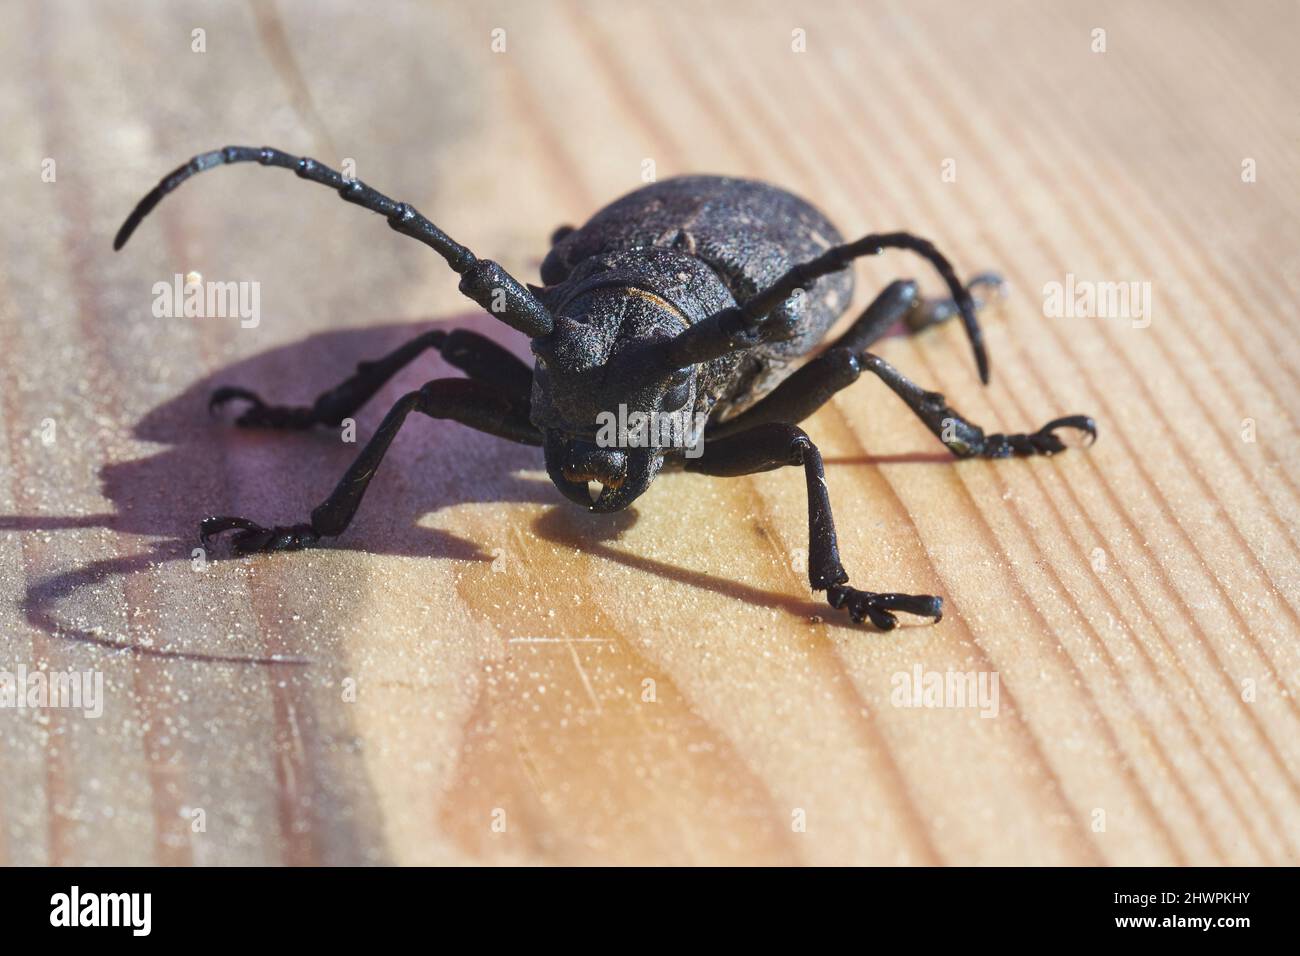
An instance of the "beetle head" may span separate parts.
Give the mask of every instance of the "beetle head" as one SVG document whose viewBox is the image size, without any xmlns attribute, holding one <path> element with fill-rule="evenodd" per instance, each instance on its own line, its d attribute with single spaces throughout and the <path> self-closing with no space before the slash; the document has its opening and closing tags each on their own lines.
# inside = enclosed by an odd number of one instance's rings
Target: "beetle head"
<svg viewBox="0 0 1300 956">
<path fill-rule="evenodd" d="M 686 319 L 674 304 L 640 284 L 632 284 L 626 276 L 608 275 L 595 282 L 581 285 L 556 308 L 553 332 L 531 342 L 536 361 L 532 399 L 532 420 L 544 433 L 547 470 L 553 482 L 567 498 L 601 513 L 624 509 L 650 486 L 674 441 L 683 445 L 693 437 L 680 426 L 692 422 L 696 398 L 695 367 L 675 369 L 664 364 L 665 344 L 687 327 Z M 592 500 L 588 483 L 599 483 L 599 494 Z"/>
</svg>

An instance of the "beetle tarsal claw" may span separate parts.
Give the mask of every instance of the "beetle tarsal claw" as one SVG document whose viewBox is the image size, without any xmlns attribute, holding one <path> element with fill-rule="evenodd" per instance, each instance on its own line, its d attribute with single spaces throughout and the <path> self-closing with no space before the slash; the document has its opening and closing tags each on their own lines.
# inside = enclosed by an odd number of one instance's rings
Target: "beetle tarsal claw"
<svg viewBox="0 0 1300 956">
<path fill-rule="evenodd" d="M 1087 437 L 1087 444 L 1096 440 L 1097 430 L 1095 422 L 1090 416 L 1076 415 L 1054 419 L 1035 432 L 1026 434 L 1008 434 L 996 433 L 985 436 L 980 454 L 987 458 L 1002 458 L 1014 456 L 1055 455 L 1066 450 L 1067 446 L 1056 433 L 1056 429 L 1071 428 L 1083 432 Z"/>
<path fill-rule="evenodd" d="M 840 583 L 827 589 L 828 603 L 834 608 L 848 607 L 851 619 L 856 623 L 863 623 L 868 617 L 876 627 L 882 630 L 892 630 L 898 625 L 894 611 L 901 611 L 919 616 L 932 618 L 936 623 L 942 619 L 942 597 L 928 595 L 914 595 L 894 593 L 879 593 L 859 590 Z"/>
<path fill-rule="evenodd" d="M 1041 435 L 1050 434 L 1057 428 L 1072 428 L 1083 432 L 1087 437 L 1087 444 L 1091 445 L 1097 439 L 1097 429 L 1094 419 L 1085 415 L 1074 415 L 1056 419 L 1043 426 L 1037 434 Z"/>
<path fill-rule="evenodd" d="M 200 526 L 200 538 L 205 547 L 215 537 L 227 531 L 236 531 L 231 540 L 232 550 L 238 554 L 292 550 L 300 550 L 319 541 L 319 536 L 311 525 L 306 523 L 289 526 L 277 526 L 266 528 L 245 518 L 222 516 L 213 516 L 204 519 Z"/>
</svg>

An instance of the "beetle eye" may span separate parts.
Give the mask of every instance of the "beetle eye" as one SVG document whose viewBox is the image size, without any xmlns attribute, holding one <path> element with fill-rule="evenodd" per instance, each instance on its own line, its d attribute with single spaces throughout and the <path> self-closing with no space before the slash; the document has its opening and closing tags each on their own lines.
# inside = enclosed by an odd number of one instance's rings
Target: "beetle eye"
<svg viewBox="0 0 1300 956">
<path fill-rule="evenodd" d="M 671 386 L 679 386 L 684 384 L 689 380 L 691 371 L 690 367 L 678 368 L 673 372 L 669 380 Z"/>
</svg>

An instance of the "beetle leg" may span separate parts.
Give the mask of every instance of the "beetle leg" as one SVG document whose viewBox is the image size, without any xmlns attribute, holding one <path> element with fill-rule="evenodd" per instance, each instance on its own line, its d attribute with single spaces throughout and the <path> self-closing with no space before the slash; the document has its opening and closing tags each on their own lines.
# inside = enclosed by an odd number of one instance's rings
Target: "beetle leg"
<svg viewBox="0 0 1300 956">
<path fill-rule="evenodd" d="M 999 458 L 1014 456 L 1050 455 L 1064 451 L 1067 447 L 1055 433 L 1058 428 L 1073 428 L 1088 434 L 1090 444 L 1097 436 L 1096 424 L 1090 416 L 1076 415 L 1057 418 L 1032 433 L 986 434 L 981 427 L 965 419 L 949 406 L 942 394 L 925 390 L 904 376 L 885 360 L 869 352 L 852 357 L 862 369 L 872 372 L 890 387 L 955 456 L 962 458 L 974 457 Z"/>
<path fill-rule="evenodd" d="M 1055 419 L 1033 433 L 987 434 L 977 425 L 963 418 L 947 404 L 943 395 L 920 388 L 879 357 L 869 352 L 858 353 L 836 346 L 800 368 L 763 399 L 740 415 L 706 431 L 705 440 L 736 435 L 759 424 L 776 421 L 801 421 L 811 415 L 836 393 L 856 381 L 864 370 L 874 373 L 884 381 L 949 449 L 957 457 L 1001 458 L 1014 456 L 1051 455 L 1066 450 L 1066 446 L 1055 433 L 1057 428 L 1070 427 L 1084 432 L 1094 441 L 1097 435 L 1095 422 L 1089 416 L 1077 415 Z"/>
<path fill-rule="evenodd" d="M 529 408 L 526 399 L 507 394 L 483 382 L 454 378 L 434 380 L 397 401 L 329 497 L 312 512 L 308 523 L 265 528 L 245 518 L 209 517 L 200 524 L 200 536 L 203 543 L 226 531 L 237 531 L 231 542 L 236 553 L 263 551 L 294 550 L 314 544 L 321 538 L 340 535 L 347 528 L 387 450 L 411 411 L 418 411 L 430 417 L 457 421 L 483 432 L 525 444 L 541 445 L 543 436 L 529 422 Z"/>
<path fill-rule="evenodd" d="M 857 380 L 861 373 L 861 366 L 852 352 L 845 349 L 833 348 L 799 368 L 762 399 L 740 414 L 719 424 L 707 426 L 704 438 L 706 443 L 745 432 L 757 426 L 773 422 L 799 423 L 809 417 L 835 394 Z"/>
<path fill-rule="evenodd" d="M 885 288 L 829 350 L 798 369 L 776 387 L 773 391 L 740 415 L 712 427 L 706 433 L 707 438 L 724 437 L 765 422 L 801 422 L 823 405 L 837 392 L 856 381 L 862 369 L 853 356 L 864 350 L 900 321 L 905 321 L 925 302 L 919 297 L 916 282 L 909 280 L 897 280 Z"/>
<path fill-rule="evenodd" d="M 437 349 L 448 363 L 466 372 L 472 379 L 494 385 L 512 394 L 530 395 L 532 370 L 513 353 L 486 337 L 467 330 L 434 330 L 424 333 L 378 360 L 360 362 L 355 374 L 336 387 L 320 394 L 312 406 L 269 406 L 255 393 L 242 388 L 226 386 L 215 389 L 209 401 L 210 412 L 235 398 L 252 404 L 235 422 L 242 427 L 285 429 L 306 429 L 318 424 L 337 426 L 363 406 L 389 379 L 428 348 Z"/>
<path fill-rule="evenodd" d="M 902 318 L 909 332 L 914 334 L 950 319 L 960 314 L 960 308 L 956 300 L 950 297 L 927 297 L 917 301 L 916 306 Z M 992 297 L 1005 298 L 1008 290 L 1008 284 L 1000 274 L 989 271 L 974 276 L 966 285 L 966 289 L 971 295 L 971 301 L 977 313 L 987 305 Z M 988 288 L 988 297 L 980 296 L 976 291 L 982 288 Z M 862 347 L 866 347 L 871 343 L 864 343 Z"/>
<path fill-rule="evenodd" d="M 196 156 L 164 177 L 133 209 L 114 238 L 113 249 L 120 249 L 145 217 L 170 193 L 196 174 L 220 165 L 248 162 L 294 170 L 299 177 L 334 189 L 342 199 L 385 217 L 391 228 L 434 249 L 461 278 L 460 291 L 498 318 L 532 338 L 547 334 L 553 327 L 553 318 L 537 298 L 495 262 L 477 258 L 470 250 L 455 241 L 407 203 L 394 200 L 354 178 L 347 177 L 312 158 L 295 156 L 270 147 L 229 146 Z"/>
<path fill-rule="evenodd" d="M 948 406 L 942 394 L 922 389 L 877 355 L 860 349 L 861 343 L 867 341 L 883 327 L 887 328 L 915 306 L 915 284 L 905 281 L 891 283 L 835 345 L 791 374 L 764 398 L 736 417 L 711 427 L 705 434 L 706 441 L 738 434 L 766 422 L 802 422 L 839 391 L 857 381 L 864 369 L 880 377 L 957 457 L 997 458 L 1059 453 L 1067 448 L 1054 431 L 1068 426 L 1082 431 L 1095 441 L 1096 423 L 1088 416 L 1076 415 L 1056 419 L 1032 433 L 988 434 Z"/>
<path fill-rule="evenodd" d="M 893 327 L 901 321 L 905 322 L 929 301 L 919 296 L 916 282 L 911 280 L 896 280 L 888 285 L 866 308 L 832 347 L 848 349 L 852 351 L 862 351 L 881 338 Z"/>
<path fill-rule="evenodd" d="M 807 485 L 809 516 L 809 548 L 808 569 L 810 584 L 814 591 L 826 591 L 828 603 L 835 608 L 847 608 L 852 619 L 858 624 L 868 618 L 881 630 L 890 630 L 897 625 L 895 610 L 939 620 L 942 615 L 942 599 L 936 596 L 869 592 L 847 586 L 848 574 L 841 563 L 821 454 L 806 433 L 794 424 L 770 422 L 714 442 L 705 442 L 703 457 L 688 460 L 685 467 L 689 470 L 718 476 L 739 476 L 795 465 L 803 465 Z"/>
</svg>

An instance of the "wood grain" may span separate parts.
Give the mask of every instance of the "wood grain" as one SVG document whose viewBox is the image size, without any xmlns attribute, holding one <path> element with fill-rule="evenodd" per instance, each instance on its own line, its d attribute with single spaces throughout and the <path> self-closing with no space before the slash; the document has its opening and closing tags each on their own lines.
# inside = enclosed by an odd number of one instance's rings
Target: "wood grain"
<svg viewBox="0 0 1300 956">
<path fill-rule="evenodd" d="M 102 672 L 104 716 L 57 708 L 0 711 L 0 863 L 457 863 L 1294 864 L 1300 861 L 1300 452 L 1295 421 L 1300 368 L 1300 130 L 1295 3 L 922 3 L 386 3 L 372 19 L 355 3 L 30 3 L 11 5 L 0 41 L 7 208 L 0 261 L 3 395 L 0 450 L 1 667 Z M 631 512 L 601 519 L 578 512 L 549 487 L 538 454 L 441 422 L 411 421 L 395 444 L 351 531 L 324 550 L 243 560 L 192 561 L 196 521 L 209 511 L 296 522 L 329 490 L 356 450 L 331 432 L 287 436 L 238 431 L 204 413 L 213 386 L 239 383 L 299 403 L 430 324 L 473 328 L 527 354 L 518 336 L 467 306 L 441 263 L 376 220 L 276 170 L 221 170 L 170 199 L 120 255 L 109 252 L 112 231 L 156 177 L 203 148 L 261 142 L 343 163 L 521 277 L 533 279 L 549 233 L 655 176 L 710 171 L 767 178 L 815 201 L 848 234 L 901 227 L 935 239 L 963 272 L 1002 269 L 1014 292 L 986 321 L 994 381 L 982 390 L 958 328 L 885 340 L 882 355 L 991 430 L 1019 431 L 1074 411 L 1097 416 L 1100 441 L 1049 460 L 954 463 L 880 383 L 861 381 L 807 424 L 823 451 L 846 564 L 859 586 L 944 594 L 945 620 L 884 635 L 853 627 L 812 598 L 798 563 L 807 538 L 803 478 L 791 469 L 735 480 L 667 475 Z M 153 318 L 151 286 L 194 269 L 210 279 L 258 281 L 263 321 Z M 1044 286 L 1077 280 L 1150 283 L 1151 321 L 1046 315 Z M 997 674 L 998 711 L 894 706 L 899 673 Z M 358 419 L 363 438 L 400 393 L 454 370 L 430 356 L 397 377 Z M 935 281 L 919 261 L 894 252 L 857 268 L 859 302 L 896 275 Z"/>
</svg>

